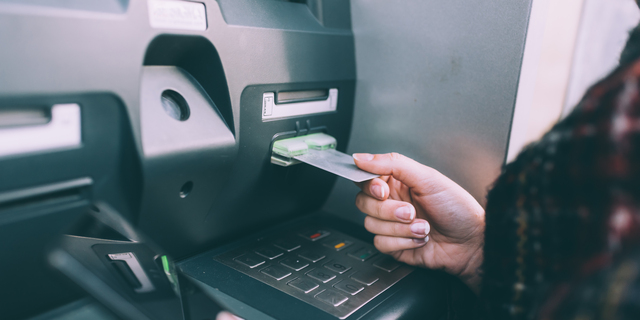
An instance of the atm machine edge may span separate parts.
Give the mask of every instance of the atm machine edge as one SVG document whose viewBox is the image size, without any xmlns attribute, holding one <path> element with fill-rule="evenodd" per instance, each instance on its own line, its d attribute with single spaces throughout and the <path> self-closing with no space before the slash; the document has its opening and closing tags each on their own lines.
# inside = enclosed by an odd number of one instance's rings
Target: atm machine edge
<svg viewBox="0 0 640 320">
<path fill-rule="evenodd" d="M 37 1 L 0 0 L 0 59 L 3 63 L 0 79 L 0 136 L 27 140 L 29 130 L 39 130 L 59 119 L 55 106 L 76 106 L 80 115 L 64 142 L 60 133 L 51 133 L 50 142 L 4 152 L 0 143 L 0 225 L 1 254 L 15 258 L 11 265 L 0 263 L 0 312 L 9 319 L 54 317 L 50 310 L 87 296 L 49 267 L 46 257 L 60 234 L 82 230 L 84 218 L 97 202 L 106 203 L 176 259 L 181 275 L 196 285 L 212 299 L 221 302 L 245 319 L 379 319 L 391 317 L 409 318 L 427 314 L 437 320 L 445 316 L 445 294 L 452 279 L 442 273 L 406 266 L 376 251 L 365 228 L 322 210 L 338 177 L 308 165 L 273 157 L 274 143 L 283 139 L 321 133 L 328 150 L 337 147 L 325 137 L 333 137 L 339 151 L 345 152 L 352 130 L 356 84 L 356 58 L 349 0 L 282 1 L 278 0 L 114 0 L 41 3 Z M 145 275 L 133 253 L 113 252 L 101 258 L 135 274 L 126 281 L 134 283 Z M 145 280 L 138 292 L 155 289 Z M 167 255 L 158 261 L 167 270 Z M 180 10 L 184 14 L 171 17 L 171 10 Z"/>
</svg>

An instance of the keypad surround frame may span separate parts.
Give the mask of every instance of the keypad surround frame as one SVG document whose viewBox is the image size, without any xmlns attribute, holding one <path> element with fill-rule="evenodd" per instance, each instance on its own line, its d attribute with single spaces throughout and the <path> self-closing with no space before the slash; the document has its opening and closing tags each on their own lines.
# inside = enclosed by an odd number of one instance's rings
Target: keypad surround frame
<svg viewBox="0 0 640 320">
<path fill-rule="evenodd" d="M 343 320 L 416 269 L 401 262 L 393 271 L 389 272 L 375 266 L 376 262 L 390 258 L 378 252 L 365 262 L 348 255 L 365 247 L 375 251 L 374 247 L 370 244 L 330 228 L 315 228 L 311 227 L 283 233 L 277 236 L 263 238 L 258 244 L 246 245 L 221 254 L 214 257 L 215 260 L 253 278 L 339 318 Z M 238 262 L 234 259 L 247 253 L 255 253 L 254 250 L 262 246 L 269 245 L 284 239 L 293 242 L 298 242 L 300 246 L 271 260 L 265 257 L 265 262 L 253 268 Z M 354 295 L 342 291 L 335 285 L 345 280 L 356 281 L 350 277 L 358 271 L 375 273 L 380 278 L 370 285 L 362 284 L 364 288 Z M 307 273 L 318 268 L 331 272 L 332 271 L 323 265 L 334 260 L 347 262 L 351 268 L 342 274 L 334 272 L 337 276 L 325 283 L 308 276 Z M 294 257 L 299 258 L 298 253 L 304 250 L 312 250 L 326 257 L 315 262 L 307 260 L 310 265 L 297 271 L 279 264 L 283 260 Z M 343 295 L 349 299 L 336 306 L 332 305 L 315 298 L 327 290 L 333 291 Z M 292 274 L 279 280 L 260 272 L 271 265 L 278 265 L 288 269 Z M 319 286 L 307 293 L 287 284 L 300 277 L 315 283 Z M 353 242 L 346 248 L 340 251 L 325 245 L 338 239 L 342 239 Z M 317 240 L 305 238 L 314 229 L 330 233 Z"/>
</svg>

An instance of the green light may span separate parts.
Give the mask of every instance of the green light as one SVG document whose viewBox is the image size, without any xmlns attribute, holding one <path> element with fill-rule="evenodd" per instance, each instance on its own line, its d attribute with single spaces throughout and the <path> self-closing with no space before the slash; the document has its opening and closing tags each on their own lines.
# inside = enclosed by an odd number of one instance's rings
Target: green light
<svg viewBox="0 0 640 320">
<path fill-rule="evenodd" d="M 171 274 L 168 258 L 166 255 L 162 255 L 164 256 L 161 256 L 162 263 L 164 271 L 167 275 Z"/>
</svg>

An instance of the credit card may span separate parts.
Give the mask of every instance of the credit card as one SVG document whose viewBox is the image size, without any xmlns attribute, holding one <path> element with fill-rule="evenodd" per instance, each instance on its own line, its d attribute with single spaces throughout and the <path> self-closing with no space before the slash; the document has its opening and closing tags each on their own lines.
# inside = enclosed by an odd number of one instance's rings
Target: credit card
<svg viewBox="0 0 640 320">
<path fill-rule="evenodd" d="M 333 149 L 321 150 L 309 149 L 308 153 L 293 157 L 295 159 L 332 173 L 355 182 L 363 182 L 380 176 L 359 169 L 355 164 L 352 156 L 346 154 Z"/>
</svg>

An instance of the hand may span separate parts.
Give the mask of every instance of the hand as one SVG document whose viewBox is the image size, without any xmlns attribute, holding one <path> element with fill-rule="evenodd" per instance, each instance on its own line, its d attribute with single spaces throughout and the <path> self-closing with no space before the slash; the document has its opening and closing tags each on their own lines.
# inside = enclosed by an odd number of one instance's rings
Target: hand
<svg viewBox="0 0 640 320">
<path fill-rule="evenodd" d="M 223 311 L 219 313 L 218 314 L 216 317 L 216 320 L 242 320 L 242 319 L 226 311 Z"/>
<path fill-rule="evenodd" d="M 382 176 L 359 184 L 361 190 L 356 199 L 356 204 L 359 209 L 368 215 L 365 219 L 365 228 L 375 234 L 374 243 L 378 250 L 408 264 L 433 269 L 441 269 L 448 273 L 458 277 L 477 293 L 479 291 L 480 277 L 477 271 L 482 264 L 484 236 L 484 209 L 470 194 L 457 184 L 437 171 L 399 154 L 392 153 L 375 155 L 367 154 L 353 154 L 355 164 L 361 169 Z"/>
</svg>

